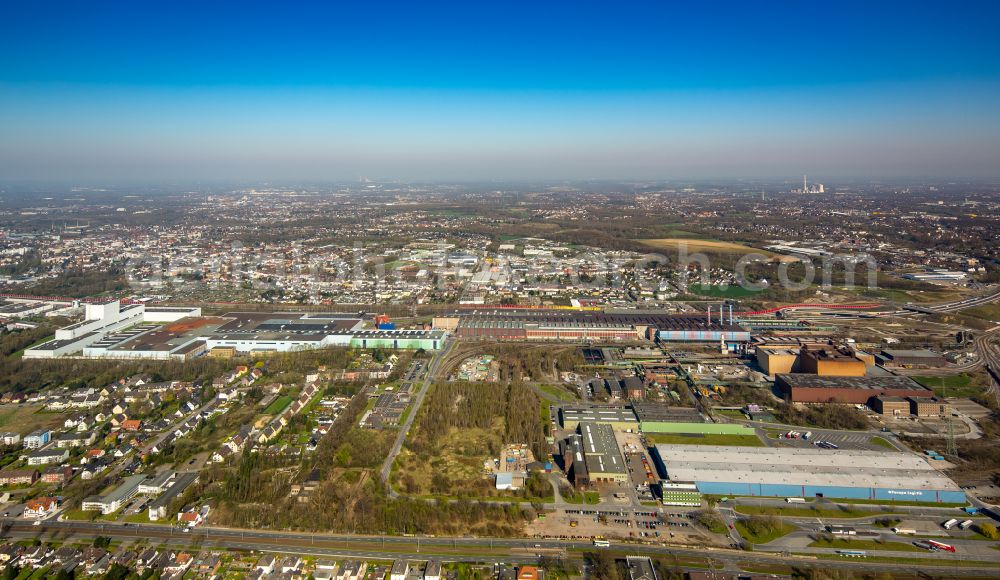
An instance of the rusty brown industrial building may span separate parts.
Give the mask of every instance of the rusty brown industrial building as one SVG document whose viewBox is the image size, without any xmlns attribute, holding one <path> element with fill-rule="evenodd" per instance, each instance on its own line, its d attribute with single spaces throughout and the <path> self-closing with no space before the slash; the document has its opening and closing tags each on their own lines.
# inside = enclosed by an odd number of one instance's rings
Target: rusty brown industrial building
<svg viewBox="0 0 1000 580">
<path fill-rule="evenodd" d="M 776 388 L 788 401 L 806 403 L 828 403 L 867 404 L 870 398 L 882 395 L 897 397 L 933 397 L 933 391 L 904 376 L 846 377 L 821 376 L 810 374 L 777 374 L 775 380 Z"/>
</svg>

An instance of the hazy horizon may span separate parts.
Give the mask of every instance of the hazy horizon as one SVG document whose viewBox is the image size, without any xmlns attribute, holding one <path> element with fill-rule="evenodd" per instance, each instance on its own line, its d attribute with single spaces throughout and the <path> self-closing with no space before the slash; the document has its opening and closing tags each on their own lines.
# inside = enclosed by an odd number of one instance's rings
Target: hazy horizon
<svg viewBox="0 0 1000 580">
<path fill-rule="evenodd" d="M 662 180 L 796 177 L 990 179 L 1000 174 L 1000 46 L 991 28 L 1000 15 L 1000 6 L 983 2 L 952 9 L 933 3 L 848 3 L 767 7 L 730 3 L 695 6 L 636 5 L 627 9 L 580 3 L 561 5 L 333 7 L 318 3 L 288 10 L 241 3 L 228 6 L 172 3 L 168 6 L 66 3 L 59 8 L 15 2 L 0 9 L 9 33 L 0 40 L 0 181 L 356 181 L 363 177 L 409 181 Z"/>
</svg>

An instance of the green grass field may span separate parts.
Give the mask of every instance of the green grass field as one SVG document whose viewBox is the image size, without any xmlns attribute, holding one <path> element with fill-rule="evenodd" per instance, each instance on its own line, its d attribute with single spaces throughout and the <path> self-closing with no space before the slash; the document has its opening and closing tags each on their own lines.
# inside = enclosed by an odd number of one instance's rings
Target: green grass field
<svg viewBox="0 0 1000 580">
<path fill-rule="evenodd" d="M 897 515 L 889 510 L 865 510 L 850 508 L 843 509 L 831 508 L 791 507 L 780 507 L 745 505 L 735 505 L 734 510 L 738 513 L 744 515 L 770 515 L 790 517 L 815 517 L 837 519 L 846 519 L 890 515 Z"/>
<path fill-rule="evenodd" d="M 594 505 L 600 503 L 600 494 L 595 491 L 588 491 L 581 493 L 577 492 L 563 493 L 561 494 L 564 500 L 568 503 L 577 505 L 581 504 Z"/>
<path fill-rule="evenodd" d="M 700 435 L 647 433 L 646 437 L 650 442 L 658 444 L 710 445 L 762 447 L 765 444 L 756 435 L 722 435 L 712 434 Z"/>
<path fill-rule="evenodd" d="M 11 354 L 11 358 L 21 358 L 26 350 L 40 345 L 53 339 L 55 335 L 53 334 L 38 340 L 24 348 Z"/>
<path fill-rule="evenodd" d="M 885 448 L 893 451 L 897 451 L 896 447 L 892 445 L 889 441 L 881 437 L 875 436 L 869 442 L 877 446 Z"/>
<path fill-rule="evenodd" d="M 959 375 L 937 376 L 916 376 L 912 377 L 915 381 L 933 390 L 936 396 L 943 397 L 970 397 L 980 395 L 983 391 L 983 385 L 975 376 L 967 374 L 957 374 Z"/>
<path fill-rule="evenodd" d="M 166 523 L 169 524 L 169 520 L 161 520 L 158 522 L 150 522 L 148 515 L 148 509 L 144 509 L 137 513 L 123 517 L 125 522 L 147 524 L 155 524 L 157 523 L 162 524 Z"/>
<path fill-rule="evenodd" d="M 766 533 L 756 534 L 749 529 L 745 520 L 739 520 L 734 524 L 737 530 L 743 538 L 753 544 L 765 544 L 790 533 L 796 530 L 796 526 L 779 521 L 773 529 Z"/>
<path fill-rule="evenodd" d="M 281 412 L 291 404 L 292 400 L 290 396 L 285 395 L 277 398 L 265 409 L 264 413 L 270 415 L 275 415 Z"/>
<path fill-rule="evenodd" d="M 101 515 L 99 511 L 90 510 L 86 511 L 78 509 L 73 510 L 66 510 L 61 514 L 63 519 L 75 521 L 94 521 Z"/>
<path fill-rule="evenodd" d="M 545 397 L 560 402 L 567 402 L 576 400 L 578 398 L 566 389 L 561 387 L 562 386 L 547 384 L 541 384 L 537 387 L 547 396 Z"/>
</svg>

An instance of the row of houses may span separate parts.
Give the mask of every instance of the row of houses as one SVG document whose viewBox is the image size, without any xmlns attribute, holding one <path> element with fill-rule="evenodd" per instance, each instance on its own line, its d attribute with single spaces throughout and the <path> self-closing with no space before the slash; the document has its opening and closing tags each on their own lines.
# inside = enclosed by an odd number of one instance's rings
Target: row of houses
<svg viewBox="0 0 1000 580">
<path fill-rule="evenodd" d="M 442 566 L 440 561 L 432 560 L 423 565 L 405 560 L 395 560 L 387 570 L 384 565 L 370 566 L 367 562 L 360 560 L 348 560 L 341 562 L 325 559 L 318 559 L 310 572 L 309 563 L 294 555 L 281 557 L 268 554 L 261 557 L 248 577 L 255 580 L 278 578 L 313 578 L 317 580 L 361 580 L 365 578 L 387 578 L 391 580 L 410 580 L 414 579 L 437 580 L 442 579 Z"/>
<path fill-rule="evenodd" d="M 273 419 L 262 429 L 257 438 L 257 442 L 261 444 L 265 444 L 276 439 L 282 430 L 288 423 L 291 418 L 298 414 L 306 407 L 319 392 L 319 387 L 316 381 L 306 383 L 297 399 L 289 405 L 286 409 Z"/>
<path fill-rule="evenodd" d="M 237 365 L 231 373 L 224 375 L 213 380 L 212 386 L 218 391 L 227 387 L 233 387 L 237 388 L 244 387 L 248 387 L 263 376 L 263 371 L 259 368 L 250 368 L 245 365 Z"/>
<path fill-rule="evenodd" d="M 76 548 L 68 545 L 57 547 L 42 544 L 27 547 L 14 543 L 0 544 L 0 570 L 18 569 L 22 571 L 47 569 L 50 575 L 54 577 L 65 573 L 68 577 L 85 575 L 93 577 L 105 574 L 116 564 L 143 575 L 150 571 L 162 578 L 179 578 L 189 573 L 199 577 L 208 577 L 218 572 L 222 562 L 220 555 L 215 553 L 205 553 L 195 556 L 187 552 L 149 548 L 139 551 L 121 548 L 113 553 L 98 547 Z"/>
</svg>

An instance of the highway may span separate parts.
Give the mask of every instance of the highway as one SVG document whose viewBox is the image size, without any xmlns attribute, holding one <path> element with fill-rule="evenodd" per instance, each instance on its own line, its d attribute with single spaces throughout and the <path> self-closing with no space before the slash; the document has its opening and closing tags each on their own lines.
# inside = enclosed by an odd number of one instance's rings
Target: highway
<svg viewBox="0 0 1000 580">
<path fill-rule="evenodd" d="M 915 308 L 943 313 L 954 312 L 987 304 L 1000 299 L 1000 289 L 990 294 L 950 302 L 928 305 L 923 305 L 907 304 L 906 307 Z"/>
<path fill-rule="evenodd" d="M 363 536 L 344 534 L 322 534 L 200 527 L 186 533 L 172 527 L 157 525 L 126 525 L 106 523 L 45 521 L 37 527 L 24 520 L 0 519 L 0 532 L 7 538 L 40 538 L 54 541 L 83 540 L 104 536 L 124 541 L 137 540 L 192 549 L 236 549 L 346 557 L 381 559 L 435 557 L 450 561 L 478 561 L 533 562 L 542 554 L 564 554 L 568 557 L 579 558 L 582 552 L 595 550 L 591 541 L 582 540 L 481 538 L 473 537 L 443 537 Z M 867 561 L 863 559 L 821 560 L 781 553 L 755 552 L 699 546 L 669 546 L 661 544 L 635 544 L 612 541 L 612 550 L 619 553 L 711 559 L 731 567 L 749 564 L 818 564 L 822 567 L 859 571 L 898 569 L 899 564 Z M 995 573 L 1000 563 L 954 567 L 941 560 L 984 560 L 963 553 L 945 555 L 915 552 L 904 554 L 908 558 L 927 559 L 927 563 L 907 564 L 910 568 L 926 572 L 959 575 Z M 1000 551 L 995 556 L 1000 561 Z"/>
<path fill-rule="evenodd" d="M 986 366 L 989 381 L 988 386 L 988 390 L 998 405 L 1000 405 L 1000 347 L 994 341 L 1000 334 L 996 332 L 1000 326 L 996 326 L 980 334 L 974 340 L 974 344 L 981 358 L 982 363 Z"/>
</svg>

